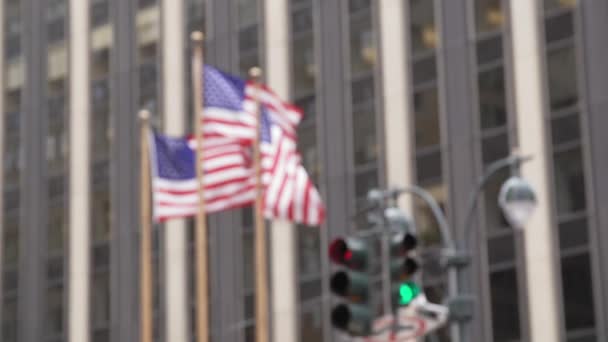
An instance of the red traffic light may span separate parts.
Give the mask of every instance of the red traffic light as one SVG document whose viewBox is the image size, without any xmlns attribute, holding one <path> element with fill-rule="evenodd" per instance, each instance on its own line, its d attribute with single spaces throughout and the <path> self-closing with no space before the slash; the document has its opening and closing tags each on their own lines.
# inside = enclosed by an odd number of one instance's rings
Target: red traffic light
<svg viewBox="0 0 608 342">
<path fill-rule="evenodd" d="M 335 240 L 330 244 L 329 249 L 329 253 L 330 259 L 334 262 L 339 264 L 346 265 L 352 260 L 353 255 L 352 251 L 349 250 L 345 240 L 340 238 Z"/>
<path fill-rule="evenodd" d="M 354 269 L 362 269 L 366 267 L 368 255 L 366 243 L 363 240 L 355 238 L 340 238 L 333 240 L 329 247 L 329 256 L 332 262 Z"/>
</svg>

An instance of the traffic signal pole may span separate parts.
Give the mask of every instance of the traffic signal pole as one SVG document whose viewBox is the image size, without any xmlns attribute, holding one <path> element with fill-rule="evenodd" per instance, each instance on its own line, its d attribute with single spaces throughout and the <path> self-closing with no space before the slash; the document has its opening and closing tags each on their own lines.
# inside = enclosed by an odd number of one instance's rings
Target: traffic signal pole
<svg viewBox="0 0 608 342">
<path fill-rule="evenodd" d="M 382 282 L 383 294 L 382 298 L 383 306 L 383 312 L 385 316 L 388 315 L 393 314 L 392 305 L 391 291 L 390 256 L 390 237 L 389 232 L 385 230 L 387 226 L 385 222 L 382 223 L 381 240 L 381 253 L 382 263 L 381 267 L 382 271 Z"/>
</svg>

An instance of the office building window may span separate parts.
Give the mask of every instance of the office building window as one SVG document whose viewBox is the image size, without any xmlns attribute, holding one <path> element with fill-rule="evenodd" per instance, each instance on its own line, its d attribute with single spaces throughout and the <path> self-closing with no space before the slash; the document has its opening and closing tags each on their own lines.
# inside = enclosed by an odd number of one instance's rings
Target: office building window
<svg viewBox="0 0 608 342">
<path fill-rule="evenodd" d="M 367 193 L 370 189 L 379 186 L 379 169 L 380 149 L 378 133 L 378 118 L 376 89 L 377 55 L 377 33 L 374 26 L 376 13 L 373 2 L 366 0 L 348 1 L 348 35 L 350 67 L 346 82 L 350 85 L 350 101 L 352 126 L 353 156 L 355 199 L 354 204 L 358 208 L 364 205 Z M 358 224 L 358 228 L 364 228 L 368 227 L 363 217 Z"/>
<path fill-rule="evenodd" d="M 234 29 L 238 52 L 236 73 L 243 79 L 249 79 L 249 70 L 253 67 L 262 67 L 262 54 L 263 48 L 261 24 L 261 13 L 263 2 L 258 0 L 233 0 L 233 5 L 237 18 Z M 255 322 L 254 318 L 255 296 L 254 240 L 255 236 L 253 222 L 254 211 L 252 207 L 241 211 L 243 222 L 248 224 L 242 226 L 243 247 L 242 251 L 243 269 L 243 285 L 242 293 L 244 304 L 244 321 L 240 324 L 245 341 L 255 341 Z"/>
<path fill-rule="evenodd" d="M 293 102 L 304 111 L 304 117 L 298 128 L 298 149 L 302 156 L 302 162 L 312 180 L 318 187 L 321 166 L 318 154 L 316 112 L 318 65 L 315 52 L 314 13 L 315 8 L 312 0 L 304 1 L 291 1 L 290 8 L 291 25 L 290 29 L 291 37 L 291 90 Z M 300 313 L 301 319 L 299 335 L 301 341 L 322 340 L 321 307 L 318 302 L 321 295 L 321 236 L 323 232 L 316 227 L 307 227 L 300 224 L 297 228 L 297 262 L 299 289 Z"/>
<path fill-rule="evenodd" d="M 68 75 L 68 47 L 67 34 L 68 0 L 53 0 L 48 3 L 46 8 L 47 46 L 47 108 L 48 122 L 46 142 L 46 155 L 48 178 L 48 230 L 47 259 L 46 340 L 54 342 L 63 341 L 67 338 L 64 321 L 67 316 L 67 302 L 64 266 L 67 262 L 66 242 L 68 238 L 68 187 L 69 178 L 68 168 L 69 156 L 68 133 L 69 119 L 67 107 L 69 100 Z"/>
<path fill-rule="evenodd" d="M 544 0 L 545 51 L 548 94 L 549 116 L 547 120 L 547 129 L 550 133 L 553 156 L 553 174 L 556 214 L 556 231 L 559 235 L 561 259 L 562 293 L 566 333 L 569 341 L 593 339 L 595 326 L 593 286 L 593 277 L 589 239 L 589 222 L 587 218 L 587 180 L 585 176 L 584 142 L 581 138 L 581 119 L 587 114 L 580 102 L 583 98 L 579 87 L 584 66 L 577 57 L 576 48 L 583 43 L 578 38 L 577 16 L 579 9 L 578 1 L 570 0 Z"/>
<path fill-rule="evenodd" d="M 410 54 L 411 62 L 410 67 L 413 77 L 413 90 L 410 95 L 413 105 L 414 150 L 415 182 L 430 192 L 444 210 L 447 194 L 443 179 L 441 141 L 441 130 L 439 104 L 439 92 L 437 84 L 437 69 L 436 50 L 439 40 L 434 2 L 422 0 L 409 0 L 409 6 L 408 17 L 410 25 L 406 29 L 410 36 Z M 416 225 L 423 244 L 428 245 L 438 244 L 441 240 L 436 220 L 425 202 L 415 198 L 414 203 Z"/>
<path fill-rule="evenodd" d="M 112 92 L 110 87 L 111 71 L 111 57 L 113 46 L 113 28 L 111 22 L 107 16 L 110 4 L 108 0 L 96 0 L 91 3 L 91 48 L 90 54 L 91 96 L 91 173 L 92 177 L 91 192 L 92 265 L 91 278 L 91 335 L 94 342 L 109 342 L 110 313 L 109 309 L 110 303 L 109 285 L 110 277 L 109 263 L 110 265 L 109 240 L 111 226 L 110 175 L 111 119 L 110 113 Z"/>
<path fill-rule="evenodd" d="M 508 11 L 502 6 L 508 2 L 497 0 L 475 0 L 475 48 L 477 65 L 475 78 L 477 94 L 478 125 L 481 154 L 482 170 L 486 169 L 490 164 L 509 155 L 511 149 L 507 103 L 508 94 L 505 75 L 508 71 L 503 46 L 506 42 L 504 29 Z M 519 303 L 518 272 L 515 262 L 515 244 L 512 230 L 508 225 L 497 202 L 498 194 L 503 183 L 510 175 L 510 171 L 502 171 L 493 176 L 485 187 L 483 193 L 483 219 L 486 232 L 489 269 L 489 283 L 491 302 L 493 341 L 508 341 L 520 339 L 521 334 L 520 326 Z"/>
<path fill-rule="evenodd" d="M 2 117 L 4 124 L 3 176 L 3 226 L 2 291 L 1 295 L 2 327 L 2 333 L 1 340 L 7 342 L 17 342 L 19 338 L 17 329 L 19 297 L 18 290 L 18 264 L 22 252 L 19 247 L 21 226 L 20 217 L 20 191 L 21 173 L 23 169 L 23 149 L 21 133 L 22 93 L 24 88 L 25 74 L 25 59 L 21 49 L 23 37 L 22 1 L 4 1 L 4 9 L 2 21 L 5 28 L 2 39 L 4 58 L 3 70 L 4 74 L 3 87 L 4 110 Z"/>
</svg>

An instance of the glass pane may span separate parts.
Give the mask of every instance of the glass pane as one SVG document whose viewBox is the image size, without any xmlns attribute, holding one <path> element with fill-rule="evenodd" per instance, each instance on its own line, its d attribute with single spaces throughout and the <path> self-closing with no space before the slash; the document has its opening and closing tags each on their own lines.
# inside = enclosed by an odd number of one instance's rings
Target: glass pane
<svg viewBox="0 0 608 342">
<path fill-rule="evenodd" d="M 322 294 L 322 285 L 320 275 L 319 277 L 304 281 L 300 281 L 299 286 L 299 301 L 304 302 L 314 299 L 318 299 Z"/>
<path fill-rule="evenodd" d="M 497 36 L 493 36 L 489 38 L 477 41 L 477 62 L 479 66 L 489 63 L 495 62 L 503 58 L 503 43 L 501 35 Z"/>
<path fill-rule="evenodd" d="M 371 11 L 368 15 L 362 16 L 355 19 L 351 20 L 350 34 L 351 62 L 351 73 L 356 74 L 371 70 L 376 61 L 376 50 L 375 39 L 371 19 Z"/>
<path fill-rule="evenodd" d="M 421 153 L 416 156 L 416 166 L 417 178 L 418 182 L 423 182 L 436 181 L 442 177 L 441 153 L 437 150 L 436 150 L 429 153 L 425 152 L 424 154 Z"/>
<path fill-rule="evenodd" d="M 410 15 L 411 25 L 410 29 L 411 37 L 412 51 L 414 55 L 427 51 L 435 49 L 438 43 L 438 34 L 435 26 L 434 11 L 434 1 L 422 0 L 410 0 Z"/>
<path fill-rule="evenodd" d="M 482 129 L 494 128 L 506 125 L 506 99 L 504 75 L 504 71 L 502 66 L 499 67 L 479 73 L 478 78 L 479 102 L 480 120 Z"/>
<path fill-rule="evenodd" d="M 322 305 L 314 305 L 302 313 L 300 319 L 300 341 L 322 341 L 323 339 L 322 326 L 323 328 L 322 319 L 323 321 L 322 312 Z"/>
<path fill-rule="evenodd" d="M 47 291 L 47 301 L 48 305 L 47 310 L 47 334 L 55 335 L 63 333 L 63 327 L 64 309 L 63 304 L 64 300 L 63 295 L 63 290 L 62 286 L 57 288 L 54 288 Z"/>
<path fill-rule="evenodd" d="M 571 46 L 548 52 L 548 80 L 550 103 L 553 111 L 572 106 L 578 103 L 577 75 L 575 53 L 573 46 Z"/>
<path fill-rule="evenodd" d="M 349 0 L 349 10 L 351 13 L 356 12 L 362 10 L 369 9 L 371 5 L 371 1 L 369 0 Z"/>
<path fill-rule="evenodd" d="M 578 0 L 544 0 L 544 5 L 545 11 L 555 10 L 560 9 L 570 9 L 575 7 Z"/>
<path fill-rule="evenodd" d="M 302 157 L 302 162 L 307 172 L 317 185 L 320 175 L 320 168 L 318 152 L 316 141 L 316 126 L 310 126 L 303 129 L 301 125 L 298 131 L 298 149 Z"/>
<path fill-rule="evenodd" d="M 581 255 L 562 258 L 562 268 L 561 272 L 562 276 L 563 296 L 565 312 L 566 329 L 571 330 L 594 327 L 595 323 L 593 294 L 589 255 L 586 253 Z"/>
<path fill-rule="evenodd" d="M 520 332 L 519 309 L 518 296 L 517 277 L 515 269 L 503 270 L 505 271 L 492 272 L 490 276 L 490 284 L 492 311 L 492 318 L 494 342 L 509 341 L 520 338 Z"/>
<path fill-rule="evenodd" d="M 573 37 L 574 31 L 573 12 L 567 12 L 560 15 L 553 17 L 545 19 L 545 38 L 547 43 L 550 43 L 566 39 Z"/>
<path fill-rule="evenodd" d="M 482 157 L 484 165 L 487 165 L 493 162 L 506 157 L 510 154 L 510 149 L 507 132 L 499 135 L 487 137 L 482 139 Z"/>
<path fill-rule="evenodd" d="M 300 277 L 308 277 L 320 274 L 321 270 L 320 247 L 320 231 L 316 228 L 311 227 L 299 226 L 298 231 L 299 271 Z"/>
<path fill-rule="evenodd" d="M 2 210 L 2 238 L 3 243 L 1 263 L 3 291 L 0 295 L 2 318 L 2 329 L 0 339 L 4 342 L 17 342 L 19 338 L 17 329 L 19 300 L 18 285 L 19 274 L 18 267 L 21 252 L 19 247 L 21 199 L 20 193 L 21 177 L 23 170 L 24 152 L 21 137 L 22 101 L 22 90 L 24 86 L 26 65 L 22 49 L 22 33 L 24 29 L 21 10 L 24 1 L 4 1 L 4 10 L 0 12 L 1 17 L 0 24 L 4 26 L 0 49 L 6 58 L 4 64 L 0 64 L 5 78 L 5 83 L 0 95 L 3 99 L 3 106 L 0 120 L 3 120 L 4 132 L 2 137 L 4 146 L 2 153 L 3 163 L 2 178 L 3 184 L 2 195 L 5 201 Z"/>
<path fill-rule="evenodd" d="M 378 187 L 378 174 L 376 169 L 360 172 L 355 176 L 355 183 L 356 181 L 355 187 L 356 197 L 361 198 L 365 197 L 369 191 L 374 188 Z"/>
<path fill-rule="evenodd" d="M 253 233 L 245 233 L 243 239 L 243 283 L 244 289 L 254 289 L 254 262 L 253 264 L 254 256 L 254 237 Z"/>
<path fill-rule="evenodd" d="M 428 82 L 436 80 L 437 76 L 437 68 L 435 54 L 415 61 L 412 68 L 414 86 Z"/>
<path fill-rule="evenodd" d="M 17 342 L 18 331 L 17 330 L 18 321 L 17 317 L 18 315 L 17 300 L 16 296 L 12 298 L 5 298 L 2 302 L 3 309 L 2 318 L 2 342 Z"/>
<path fill-rule="evenodd" d="M 249 26 L 257 23 L 258 19 L 258 0 L 238 0 L 237 6 L 238 6 L 239 25 L 241 28 Z"/>
<path fill-rule="evenodd" d="M 92 314 L 91 318 L 92 324 L 92 328 L 100 327 L 104 327 L 108 325 L 110 316 L 109 277 L 108 273 L 104 272 L 93 276 L 92 297 Z"/>
<path fill-rule="evenodd" d="M 315 86 L 315 79 L 317 70 L 317 66 L 315 62 L 313 39 L 312 35 L 307 35 L 293 42 L 293 90 L 296 95 L 301 94 L 307 94 L 313 91 Z"/>
<path fill-rule="evenodd" d="M 585 185 L 584 174 L 580 147 L 578 147 L 567 151 L 558 153 L 554 157 L 554 174 L 556 190 L 557 209 L 560 214 L 568 213 L 582 210 L 586 208 Z"/>
<path fill-rule="evenodd" d="M 477 32 L 480 33 L 497 30 L 500 29 L 503 24 L 505 19 L 500 4 L 501 0 L 476 0 L 475 2 L 476 22 Z"/>
<path fill-rule="evenodd" d="M 436 219 L 428 205 L 423 201 L 417 198 L 416 198 L 414 203 L 415 205 L 415 222 L 417 231 L 422 244 L 428 246 L 442 243 L 441 237 Z M 447 197 L 446 186 L 442 183 L 437 183 L 435 184 L 425 186 L 425 190 L 429 192 L 438 203 L 441 209 L 445 212 L 445 205 Z"/>
<path fill-rule="evenodd" d="M 292 29 L 292 34 L 295 35 L 300 34 L 304 32 L 311 31 L 313 28 L 313 21 L 312 12 L 311 8 L 305 8 L 300 10 L 293 13 L 292 16 L 292 23 L 291 21 Z"/>
<path fill-rule="evenodd" d="M 352 82 L 352 90 L 353 106 L 365 106 L 363 105 L 371 106 L 373 103 L 375 94 L 374 83 L 374 77 L 370 76 Z"/>
<path fill-rule="evenodd" d="M 376 161 L 378 154 L 378 146 L 376 132 L 375 116 L 373 112 L 365 111 L 360 111 L 353 114 L 353 131 L 354 153 L 355 165 L 364 165 Z"/>
<path fill-rule="evenodd" d="M 514 262 L 515 248 L 514 243 L 514 239 L 512 235 L 508 235 L 489 239 L 488 242 L 488 252 L 490 265 L 507 262 Z"/>
<path fill-rule="evenodd" d="M 414 93 L 415 129 L 415 141 L 417 149 L 430 146 L 437 145 L 440 143 L 439 107 L 437 90 L 435 87 L 423 90 Z"/>
<path fill-rule="evenodd" d="M 578 141 L 580 138 L 580 132 L 579 117 L 578 113 L 574 113 L 567 116 L 551 119 L 551 128 L 552 142 L 554 146 L 559 146 L 557 145 Z"/>
<path fill-rule="evenodd" d="M 559 223 L 559 233 L 560 249 L 565 250 L 569 248 L 573 248 L 577 247 L 584 246 L 588 243 L 588 229 L 586 216 L 582 218 L 580 218 Z"/>
</svg>

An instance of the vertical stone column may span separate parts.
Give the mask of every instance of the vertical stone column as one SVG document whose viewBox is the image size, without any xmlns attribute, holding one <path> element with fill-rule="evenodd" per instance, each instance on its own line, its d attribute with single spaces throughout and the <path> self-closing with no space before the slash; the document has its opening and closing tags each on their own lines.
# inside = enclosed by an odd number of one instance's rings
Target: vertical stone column
<svg viewBox="0 0 608 342">
<path fill-rule="evenodd" d="M 70 88 L 69 104 L 70 114 L 69 122 L 70 146 L 69 171 L 70 175 L 69 196 L 70 200 L 69 217 L 69 300 L 68 333 L 70 342 L 86 342 L 90 340 L 90 242 L 91 179 L 90 168 L 90 120 L 91 122 L 89 56 L 90 52 L 89 5 L 89 0 L 70 0 L 69 5 L 70 18 L 69 22 Z"/>
<path fill-rule="evenodd" d="M 269 254 L 270 260 L 271 284 L 271 318 L 272 336 L 274 341 L 294 342 L 298 341 L 298 323 L 299 313 L 297 300 L 298 296 L 297 262 L 296 227 L 291 223 L 279 220 L 274 220 L 270 232 L 271 245 Z M 290 66 L 289 43 L 289 9 L 287 0 L 272 0 L 265 2 L 265 21 L 264 30 L 266 50 L 264 54 L 266 58 L 265 64 L 269 67 L 265 70 L 267 83 L 282 99 L 287 99 L 289 95 Z"/>
<path fill-rule="evenodd" d="M 378 3 L 380 17 L 378 21 L 380 26 L 382 78 L 382 104 L 384 112 L 387 184 L 390 187 L 402 187 L 410 185 L 414 182 L 412 170 L 413 138 L 411 93 L 411 89 L 408 46 L 406 45 L 405 32 L 407 32 L 407 19 L 405 9 L 405 2 L 401 0 L 383 0 Z M 405 195 L 399 199 L 399 206 L 411 215 L 413 214 L 413 201 L 411 196 Z"/>
<path fill-rule="evenodd" d="M 184 22 L 184 0 L 163 0 L 161 12 L 162 18 L 162 78 L 163 118 L 165 133 L 169 135 L 178 136 L 185 134 L 188 123 L 186 123 L 185 100 L 192 98 L 185 93 L 186 75 L 184 64 L 187 60 L 185 54 L 185 40 L 187 39 Z M 165 225 L 165 245 L 165 277 L 166 337 L 166 341 L 189 341 L 189 308 L 187 278 L 187 228 L 185 219 L 171 219 Z"/>
<path fill-rule="evenodd" d="M 558 298 L 556 285 L 559 279 L 555 259 L 554 234 L 551 209 L 552 203 L 548 170 L 550 165 L 545 128 L 545 116 L 546 108 L 544 90 L 545 84 L 542 68 L 543 48 L 540 28 L 542 24 L 539 2 L 523 0 L 511 1 L 511 25 L 513 41 L 515 104 L 517 118 L 519 147 L 523 154 L 533 156 L 533 160 L 523 165 L 522 176 L 531 183 L 537 195 L 538 207 L 525 228 L 525 248 L 526 274 L 529 306 L 530 338 L 531 342 L 554 341 L 560 340 L 560 326 Z"/>
</svg>

